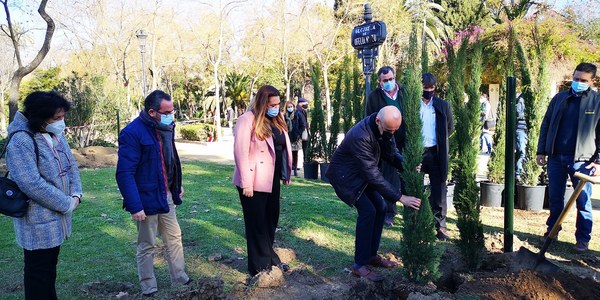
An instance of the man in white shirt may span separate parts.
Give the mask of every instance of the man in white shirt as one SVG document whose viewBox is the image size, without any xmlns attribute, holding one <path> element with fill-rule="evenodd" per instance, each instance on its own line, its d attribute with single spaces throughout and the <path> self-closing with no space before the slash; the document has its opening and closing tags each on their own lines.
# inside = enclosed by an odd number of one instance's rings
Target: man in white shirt
<svg viewBox="0 0 600 300">
<path fill-rule="evenodd" d="M 430 73 L 422 74 L 423 93 L 421 101 L 420 114 L 422 125 L 422 131 L 424 152 L 421 170 L 425 173 L 429 175 L 431 190 L 429 201 L 436 221 L 437 239 L 444 241 L 449 239 L 446 226 L 447 202 L 447 184 L 448 170 L 449 136 L 454 130 L 452 111 L 448 102 L 435 96 L 436 78 Z"/>
</svg>

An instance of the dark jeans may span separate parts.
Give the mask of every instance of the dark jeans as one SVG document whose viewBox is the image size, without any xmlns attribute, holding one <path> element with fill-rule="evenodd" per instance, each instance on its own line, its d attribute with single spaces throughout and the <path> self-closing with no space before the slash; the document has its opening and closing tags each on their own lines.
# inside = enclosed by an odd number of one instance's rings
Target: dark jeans
<svg viewBox="0 0 600 300">
<path fill-rule="evenodd" d="M 520 176 L 523 170 L 523 162 L 525 158 L 526 154 L 527 135 L 525 131 L 523 130 L 517 130 L 516 133 L 516 159 L 517 157 L 516 164 L 516 170 L 515 174 L 516 176 Z"/>
<path fill-rule="evenodd" d="M 358 212 L 356 228 L 355 247 L 355 267 L 360 267 L 368 264 L 371 259 L 376 256 L 379 248 L 384 222 L 387 203 L 376 191 L 369 187 L 367 187 L 361 196 L 354 205 Z"/>
<path fill-rule="evenodd" d="M 56 278 L 56 269 L 60 250 L 60 246 L 48 249 L 30 250 L 24 249 L 24 285 L 25 299 L 30 300 L 36 300 L 57 299 L 55 286 Z"/>
<path fill-rule="evenodd" d="M 548 161 L 548 172 L 549 182 L 548 186 L 549 196 L 550 215 L 546 222 L 547 228 L 547 232 L 550 232 L 553 226 L 556 222 L 564 207 L 564 198 L 567 176 L 569 176 L 574 186 L 579 183 L 579 179 L 573 175 L 577 171 L 586 174 L 591 174 L 590 170 L 584 168 L 589 164 L 586 162 L 574 162 L 574 155 L 551 155 Z M 577 241 L 586 242 L 590 242 L 593 221 L 592 216 L 592 206 L 591 202 L 592 188 L 592 184 L 587 182 L 576 201 L 577 212 L 575 237 Z"/>
<path fill-rule="evenodd" d="M 436 229 L 446 228 L 447 202 L 447 187 L 446 178 L 442 178 L 440 161 L 437 152 L 433 151 L 425 151 L 422 162 L 421 171 L 429 175 L 431 191 L 429 198 L 429 200 L 436 223 Z"/>
<path fill-rule="evenodd" d="M 245 234 L 247 242 L 248 262 L 248 270 L 250 275 L 253 276 L 264 270 L 270 270 L 272 266 L 277 265 L 281 263 L 280 259 L 273 249 L 273 245 L 275 238 L 275 234 L 279 218 L 280 208 L 280 184 L 274 184 L 273 189 L 271 193 L 259 192 L 254 191 L 253 197 L 247 197 L 243 195 L 242 190 L 238 187 L 239 196 L 242 204 L 245 227 Z"/>
</svg>

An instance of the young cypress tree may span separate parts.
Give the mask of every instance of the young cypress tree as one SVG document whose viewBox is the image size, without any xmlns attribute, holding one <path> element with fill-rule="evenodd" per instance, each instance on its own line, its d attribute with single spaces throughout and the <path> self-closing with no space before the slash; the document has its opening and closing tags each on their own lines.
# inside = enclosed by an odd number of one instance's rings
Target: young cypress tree
<svg viewBox="0 0 600 300">
<path fill-rule="evenodd" d="M 523 165 L 523 173 L 521 176 L 524 184 L 532 186 L 542 183 L 540 176 L 542 172 L 542 167 L 536 164 L 536 159 L 537 143 L 539 138 L 541 125 L 544 115 L 544 110 L 539 108 L 544 108 L 548 106 L 550 99 L 550 88 L 548 64 L 548 51 L 550 42 L 547 37 L 539 36 L 539 32 L 537 24 L 534 29 L 534 33 L 537 37 L 536 40 L 536 53 L 538 60 L 537 84 L 536 88 L 535 97 L 532 88 L 526 89 L 529 95 L 524 95 L 525 109 L 525 119 L 527 123 L 527 137 L 526 156 Z M 529 69 L 521 44 L 517 41 L 517 48 L 519 55 L 525 62 L 521 62 L 521 68 Z M 522 81 L 525 82 L 525 76 Z M 531 85 L 531 79 L 529 81 Z"/>
<path fill-rule="evenodd" d="M 354 124 L 358 122 L 364 118 L 364 107 L 363 103 L 364 103 L 363 99 L 365 99 L 365 92 L 361 83 L 360 82 L 361 72 L 360 74 L 359 66 L 355 60 L 354 65 L 352 76 L 353 82 L 353 106 L 352 104 L 354 119 Z"/>
<path fill-rule="evenodd" d="M 455 171 L 456 186 L 454 196 L 454 203 L 458 217 L 457 226 L 460 233 L 460 239 L 456 242 L 468 267 L 473 270 L 478 267 L 482 259 L 484 245 L 483 226 L 480 219 L 479 190 L 476 182 L 479 127 L 479 89 L 481 85 L 482 61 L 482 42 L 476 42 L 471 57 L 471 69 L 470 78 L 467 90 L 469 98 L 467 104 L 459 107 L 455 113 L 460 121 L 456 123 L 456 129 L 457 157 L 461 157 L 456 162 L 457 167 Z M 464 74 L 460 69 L 460 74 Z"/>
<path fill-rule="evenodd" d="M 310 156 L 306 162 L 315 161 L 323 162 L 327 160 L 327 155 L 326 150 L 327 142 L 325 125 L 324 114 L 322 103 L 320 81 L 320 76 L 321 72 L 318 64 L 312 64 L 311 71 L 311 80 L 314 88 L 313 109 L 311 116 L 310 129 L 310 136 L 308 145 Z"/>
<path fill-rule="evenodd" d="M 339 75 L 336 81 L 336 86 L 333 94 L 332 107 L 333 112 L 330 129 L 330 136 L 327 145 L 327 161 L 331 158 L 337 147 L 338 141 L 337 137 L 340 130 L 340 104 L 342 101 L 342 75 Z"/>
<path fill-rule="evenodd" d="M 352 108 L 354 104 L 353 103 L 353 95 L 351 77 L 350 64 L 350 60 L 347 56 L 343 64 L 343 71 L 344 69 L 343 78 L 343 83 L 344 81 L 343 90 L 344 90 L 342 100 L 343 118 L 343 133 L 347 132 L 355 123 L 353 121 L 353 112 Z"/>
<path fill-rule="evenodd" d="M 406 274 L 410 279 L 421 283 L 429 282 L 440 277 L 439 267 L 441 252 L 436 249 L 435 222 L 428 199 L 428 195 L 424 192 L 423 179 L 423 173 L 416 172 L 416 167 L 421 163 L 423 151 L 423 144 L 421 131 L 422 123 L 419 114 L 422 89 L 420 66 L 417 61 L 407 67 L 403 81 L 405 84 L 406 98 L 404 102 L 404 109 L 403 120 L 408 128 L 405 148 L 403 153 L 404 157 L 402 177 L 404 181 L 406 194 L 414 196 L 422 200 L 420 209 L 416 211 L 410 208 L 404 208 L 403 215 L 402 237 L 400 243 L 400 253 Z M 418 60 L 417 32 L 414 23 L 409 42 L 408 56 Z"/>
</svg>

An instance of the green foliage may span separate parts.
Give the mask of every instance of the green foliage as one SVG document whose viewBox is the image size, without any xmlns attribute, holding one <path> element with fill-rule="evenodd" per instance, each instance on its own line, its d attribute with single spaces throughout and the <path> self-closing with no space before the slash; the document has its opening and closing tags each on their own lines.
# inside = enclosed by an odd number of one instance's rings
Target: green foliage
<svg viewBox="0 0 600 300">
<path fill-rule="evenodd" d="M 350 60 L 348 58 L 344 60 L 343 69 L 343 95 L 341 104 L 342 114 L 342 129 L 344 133 L 348 131 L 354 124 L 353 119 L 353 113 L 352 109 L 354 96 L 352 87 L 351 78 L 350 64 Z"/>
<path fill-rule="evenodd" d="M 531 88 L 527 89 L 529 94 L 525 99 L 525 117 L 527 124 L 527 132 L 528 136 L 526 150 L 526 156 L 523 165 L 523 173 L 521 177 L 525 185 L 538 185 L 544 181 L 540 179 L 543 169 L 536 162 L 537 144 L 539 137 L 541 124 L 545 113 L 545 109 L 548 105 L 550 100 L 549 57 L 548 52 L 550 44 L 547 36 L 540 36 L 536 25 L 536 35 L 538 35 L 536 51 L 538 62 L 538 69 L 536 81 L 537 86 L 535 92 L 530 92 Z M 530 64 L 525 60 L 521 65 L 521 69 L 530 69 Z M 523 70 L 523 74 L 528 73 L 527 70 Z"/>
<path fill-rule="evenodd" d="M 59 75 L 61 71 L 61 67 L 54 67 L 49 69 L 41 70 L 39 69 L 34 71 L 31 79 L 23 82 L 20 87 L 20 94 L 22 99 L 24 100 L 26 96 L 35 91 L 47 91 L 54 90 L 59 85 L 61 81 Z"/>
<path fill-rule="evenodd" d="M 353 109 L 354 123 L 358 122 L 364 118 L 364 103 L 363 99 L 365 99 L 365 93 L 362 85 L 360 81 L 361 74 L 359 69 L 359 65 L 355 60 L 353 71 L 352 69 L 353 91 L 353 103 L 352 107 Z"/>
<path fill-rule="evenodd" d="M 462 109 L 464 105 L 465 84 L 466 80 L 465 77 L 467 50 L 468 50 L 468 37 L 464 37 L 457 51 L 456 51 L 451 43 L 446 44 L 448 66 L 449 70 L 448 87 L 446 95 L 446 100 L 450 102 L 452 111 L 456 112 Z M 458 154 L 458 144 L 456 141 L 456 135 L 454 134 L 449 137 L 449 172 L 451 176 L 451 180 L 454 181 L 454 172 L 457 168 Z M 454 123 L 457 124 L 461 123 L 461 115 L 455 113 L 455 118 Z"/>
<path fill-rule="evenodd" d="M 65 121 L 73 132 L 68 138 L 78 147 L 87 147 L 94 138 L 94 125 L 96 125 L 95 115 L 103 102 L 104 91 L 103 93 L 104 82 L 101 77 L 95 77 L 87 75 L 80 75 L 76 73 L 72 73 L 69 77 L 65 78 L 56 88 L 56 90 L 70 100 L 72 106 L 70 111 L 66 114 Z"/>
<path fill-rule="evenodd" d="M 456 186 L 454 194 L 454 203 L 458 217 L 457 225 L 461 234 L 457 244 L 467 265 L 471 270 L 475 270 L 481 262 L 484 248 L 483 226 L 480 218 L 479 189 L 476 182 L 478 149 L 480 128 L 479 123 L 479 91 L 481 84 L 482 62 L 482 42 L 476 42 L 471 55 L 471 67 L 470 78 L 467 89 L 469 98 L 467 104 L 460 107 L 455 113 L 461 121 L 456 124 L 457 157 L 459 157 L 455 171 Z M 458 70 L 463 75 L 462 70 Z"/>
<path fill-rule="evenodd" d="M 496 116 L 497 115 L 495 132 L 493 138 L 494 149 L 488 162 L 488 180 L 493 183 L 501 184 L 504 183 L 505 157 L 505 150 L 506 138 L 505 134 L 506 114 L 506 81 L 502 81 L 500 86 L 499 101 Z"/>
<path fill-rule="evenodd" d="M 180 126 L 178 127 L 179 133 L 182 139 L 186 140 L 197 141 L 206 141 L 210 135 L 211 136 L 214 137 L 216 132 L 216 125 L 210 124 L 200 123 L 202 124 L 193 124 Z"/>
<path fill-rule="evenodd" d="M 440 20 L 447 26 L 451 28 L 454 33 L 465 29 L 472 25 L 481 25 L 488 12 L 485 6 L 485 2 L 481 1 L 448 0 L 434 0 L 434 2 L 442 6 L 446 10 L 438 12 Z"/>
<path fill-rule="evenodd" d="M 305 157 L 305 162 L 312 162 L 319 161 L 317 162 L 328 161 L 329 157 L 326 151 L 327 143 L 324 115 L 321 93 L 321 81 L 320 76 L 321 72 L 319 64 L 312 64 L 311 73 L 311 80 L 314 88 L 313 105 L 313 110 L 310 116 L 310 135 L 308 145 L 307 154 Z"/>
<path fill-rule="evenodd" d="M 337 147 L 338 141 L 338 134 L 340 130 L 340 104 L 342 101 L 342 76 L 338 76 L 338 79 L 337 79 L 332 101 L 332 108 L 333 112 L 330 129 L 330 136 L 328 141 L 326 150 L 328 159 L 330 159 L 335 151 Z"/>
<path fill-rule="evenodd" d="M 404 79 L 406 95 L 403 106 L 404 110 L 403 120 L 408 128 L 404 153 L 404 159 L 402 176 L 406 194 L 422 199 L 419 211 L 404 207 L 403 214 L 402 238 L 400 245 L 400 253 L 406 274 L 410 279 L 421 283 L 425 283 L 436 279 L 440 277 L 439 264 L 442 253 L 435 248 L 435 222 L 431 208 L 428 201 L 428 195 L 424 192 L 423 179 L 423 174 L 415 170 L 422 161 L 423 145 L 421 132 L 422 124 L 420 117 L 420 102 L 422 91 L 421 76 L 418 63 L 414 63 L 406 70 Z M 413 25 L 413 31 L 410 38 L 408 54 L 412 57 L 418 57 L 417 35 L 415 25 Z"/>
<path fill-rule="evenodd" d="M 422 37 L 422 42 L 421 61 L 421 67 L 422 73 L 428 73 L 429 71 L 429 62 L 427 46 L 427 39 L 425 36 L 425 34 L 423 34 Z"/>
<path fill-rule="evenodd" d="M 226 96 L 231 98 L 232 102 L 232 107 L 237 107 L 241 111 L 245 111 L 248 104 L 249 97 L 249 93 L 250 77 L 244 74 L 239 74 L 235 72 L 232 72 L 226 75 L 225 81 L 226 91 Z"/>
</svg>

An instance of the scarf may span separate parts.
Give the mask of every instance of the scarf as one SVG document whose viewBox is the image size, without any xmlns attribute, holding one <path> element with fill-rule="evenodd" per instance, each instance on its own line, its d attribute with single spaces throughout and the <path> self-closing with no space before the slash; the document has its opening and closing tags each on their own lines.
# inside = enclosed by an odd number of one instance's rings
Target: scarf
<svg viewBox="0 0 600 300">
<path fill-rule="evenodd" d="M 160 138 L 162 143 L 162 147 L 163 159 L 165 163 L 165 168 L 167 171 L 167 178 L 169 182 L 172 180 L 175 168 L 174 141 L 173 133 L 174 129 L 174 124 L 169 125 L 165 125 L 157 121 L 149 115 L 145 110 L 140 113 L 140 118 L 143 123 L 147 126 L 154 129 L 158 134 Z"/>
</svg>

